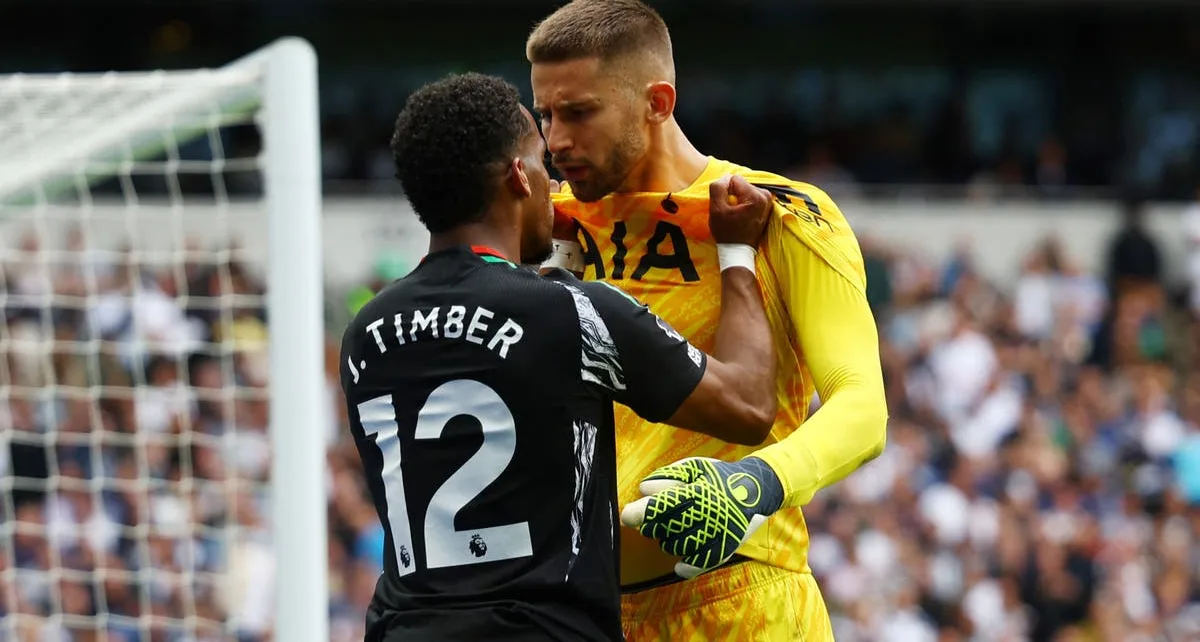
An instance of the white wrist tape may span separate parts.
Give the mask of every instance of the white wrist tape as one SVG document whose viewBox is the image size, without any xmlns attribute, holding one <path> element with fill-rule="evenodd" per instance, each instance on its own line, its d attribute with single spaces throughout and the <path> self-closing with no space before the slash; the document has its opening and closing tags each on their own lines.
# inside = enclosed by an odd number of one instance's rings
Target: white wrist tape
<svg viewBox="0 0 1200 642">
<path fill-rule="evenodd" d="M 728 269 L 736 267 L 743 267 L 756 274 L 755 263 L 757 252 L 752 245 L 730 243 L 726 244 L 718 243 L 717 247 L 720 269 L 723 272 Z"/>
<path fill-rule="evenodd" d="M 584 271 L 583 250 L 580 244 L 574 241 L 554 239 L 552 244 L 553 252 L 551 256 L 541 267 L 562 268 L 575 273 L 580 273 Z"/>
</svg>

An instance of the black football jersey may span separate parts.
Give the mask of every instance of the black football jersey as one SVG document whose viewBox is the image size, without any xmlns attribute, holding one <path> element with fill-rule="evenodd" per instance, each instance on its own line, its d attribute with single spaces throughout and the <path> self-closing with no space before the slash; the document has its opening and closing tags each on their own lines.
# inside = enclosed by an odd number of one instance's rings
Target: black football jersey
<svg viewBox="0 0 1200 642">
<path fill-rule="evenodd" d="M 384 565 L 368 615 L 368 641 L 477 640 L 621 640 L 616 533 L 618 527 L 613 402 L 621 402 L 649 420 L 667 420 L 699 383 L 707 357 L 636 300 L 606 283 L 580 281 L 564 271 L 542 276 L 483 248 L 460 247 L 429 254 L 410 275 L 388 286 L 360 311 L 343 335 L 340 379 L 348 402 L 350 424 L 379 517 L 387 532 Z"/>
</svg>

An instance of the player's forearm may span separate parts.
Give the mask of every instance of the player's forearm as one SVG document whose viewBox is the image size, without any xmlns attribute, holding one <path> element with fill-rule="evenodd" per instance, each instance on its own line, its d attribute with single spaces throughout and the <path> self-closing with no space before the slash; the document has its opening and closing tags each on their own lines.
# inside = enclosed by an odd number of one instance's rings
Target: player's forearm
<svg viewBox="0 0 1200 642">
<path fill-rule="evenodd" d="M 721 311 L 712 354 L 713 358 L 722 363 L 732 376 L 723 379 L 733 397 L 738 403 L 749 424 L 766 428 L 761 432 L 764 439 L 777 411 L 775 384 L 776 362 L 771 331 L 767 320 L 762 297 L 756 278 L 749 270 L 733 268 L 722 271 Z"/>
<path fill-rule="evenodd" d="M 723 271 L 721 309 L 714 344 L 703 377 L 692 392 L 666 422 L 670 425 L 707 434 L 727 442 L 743 445 L 759 445 L 766 439 L 773 424 L 777 409 L 774 380 L 776 367 L 772 339 L 760 291 L 754 275 L 750 270 L 737 267 Z"/>
<path fill-rule="evenodd" d="M 768 463 L 781 479 L 785 494 L 784 506 L 801 506 L 807 504 L 819 490 L 839 481 L 883 452 L 886 441 L 887 408 L 882 386 L 855 385 L 842 388 L 822 405 L 820 409 L 795 432 L 780 442 L 754 453 Z"/>
<path fill-rule="evenodd" d="M 772 258 L 783 267 L 785 307 L 795 315 L 793 322 L 800 348 L 823 406 L 790 436 L 756 453 L 780 476 L 785 492 L 784 506 L 806 505 L 817 491 L 842 479 L 882 452 L 886 441 L 887 410 L 877 328 L 865 295 L 865 284 L 848 278 L 823 256 L 813 251 L 802 239 L 803 229 L 795 220 Z M 857 247 L 843 248 L 850 256 L 857 253 Z M 832 260 L 843 258 L 831 253 Z"/>
</svg>

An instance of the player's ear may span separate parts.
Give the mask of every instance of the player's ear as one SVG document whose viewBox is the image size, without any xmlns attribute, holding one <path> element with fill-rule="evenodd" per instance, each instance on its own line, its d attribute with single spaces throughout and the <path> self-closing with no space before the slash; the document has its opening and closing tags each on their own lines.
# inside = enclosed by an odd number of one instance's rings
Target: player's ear
<svg viewBox="0 0 1200 642">
<path fill-rule="evenodd" d="M 512 159 L 509 172 L 510 182 L 510 187 L 520 198 L 526 198 L 532 195 L 532 190 L 526 168 L 525 161 L 520 157 Z"/>
<path fill-rule="evenodd" d="M 648 119 L 655 124 L 660 124 L 668 120 L 673 114 L 677 96 L 675 87 L 668 81 L 657 81 L 647 86 L 647 95 L 649 107 Z"/>
</svg>

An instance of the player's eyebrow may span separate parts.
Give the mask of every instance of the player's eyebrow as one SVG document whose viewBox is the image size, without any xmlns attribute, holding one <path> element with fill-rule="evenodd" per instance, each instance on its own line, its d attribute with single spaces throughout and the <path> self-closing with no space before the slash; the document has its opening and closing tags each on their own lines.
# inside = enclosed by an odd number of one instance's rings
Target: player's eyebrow
<svg viewBox="0 0 1200 642">
<path fill-rule="evenodd" d="M 562 110 L 575 110 L 595 107 L 600 103 L 599 99 L 594 97 L 574 100 L 562 100 L 555 102 L 551 108 Z M 545 105 L 535 103 L 534 107 L 534 111 L 540 114 L 545 113 L 548 109 Z"/>
</svg>

